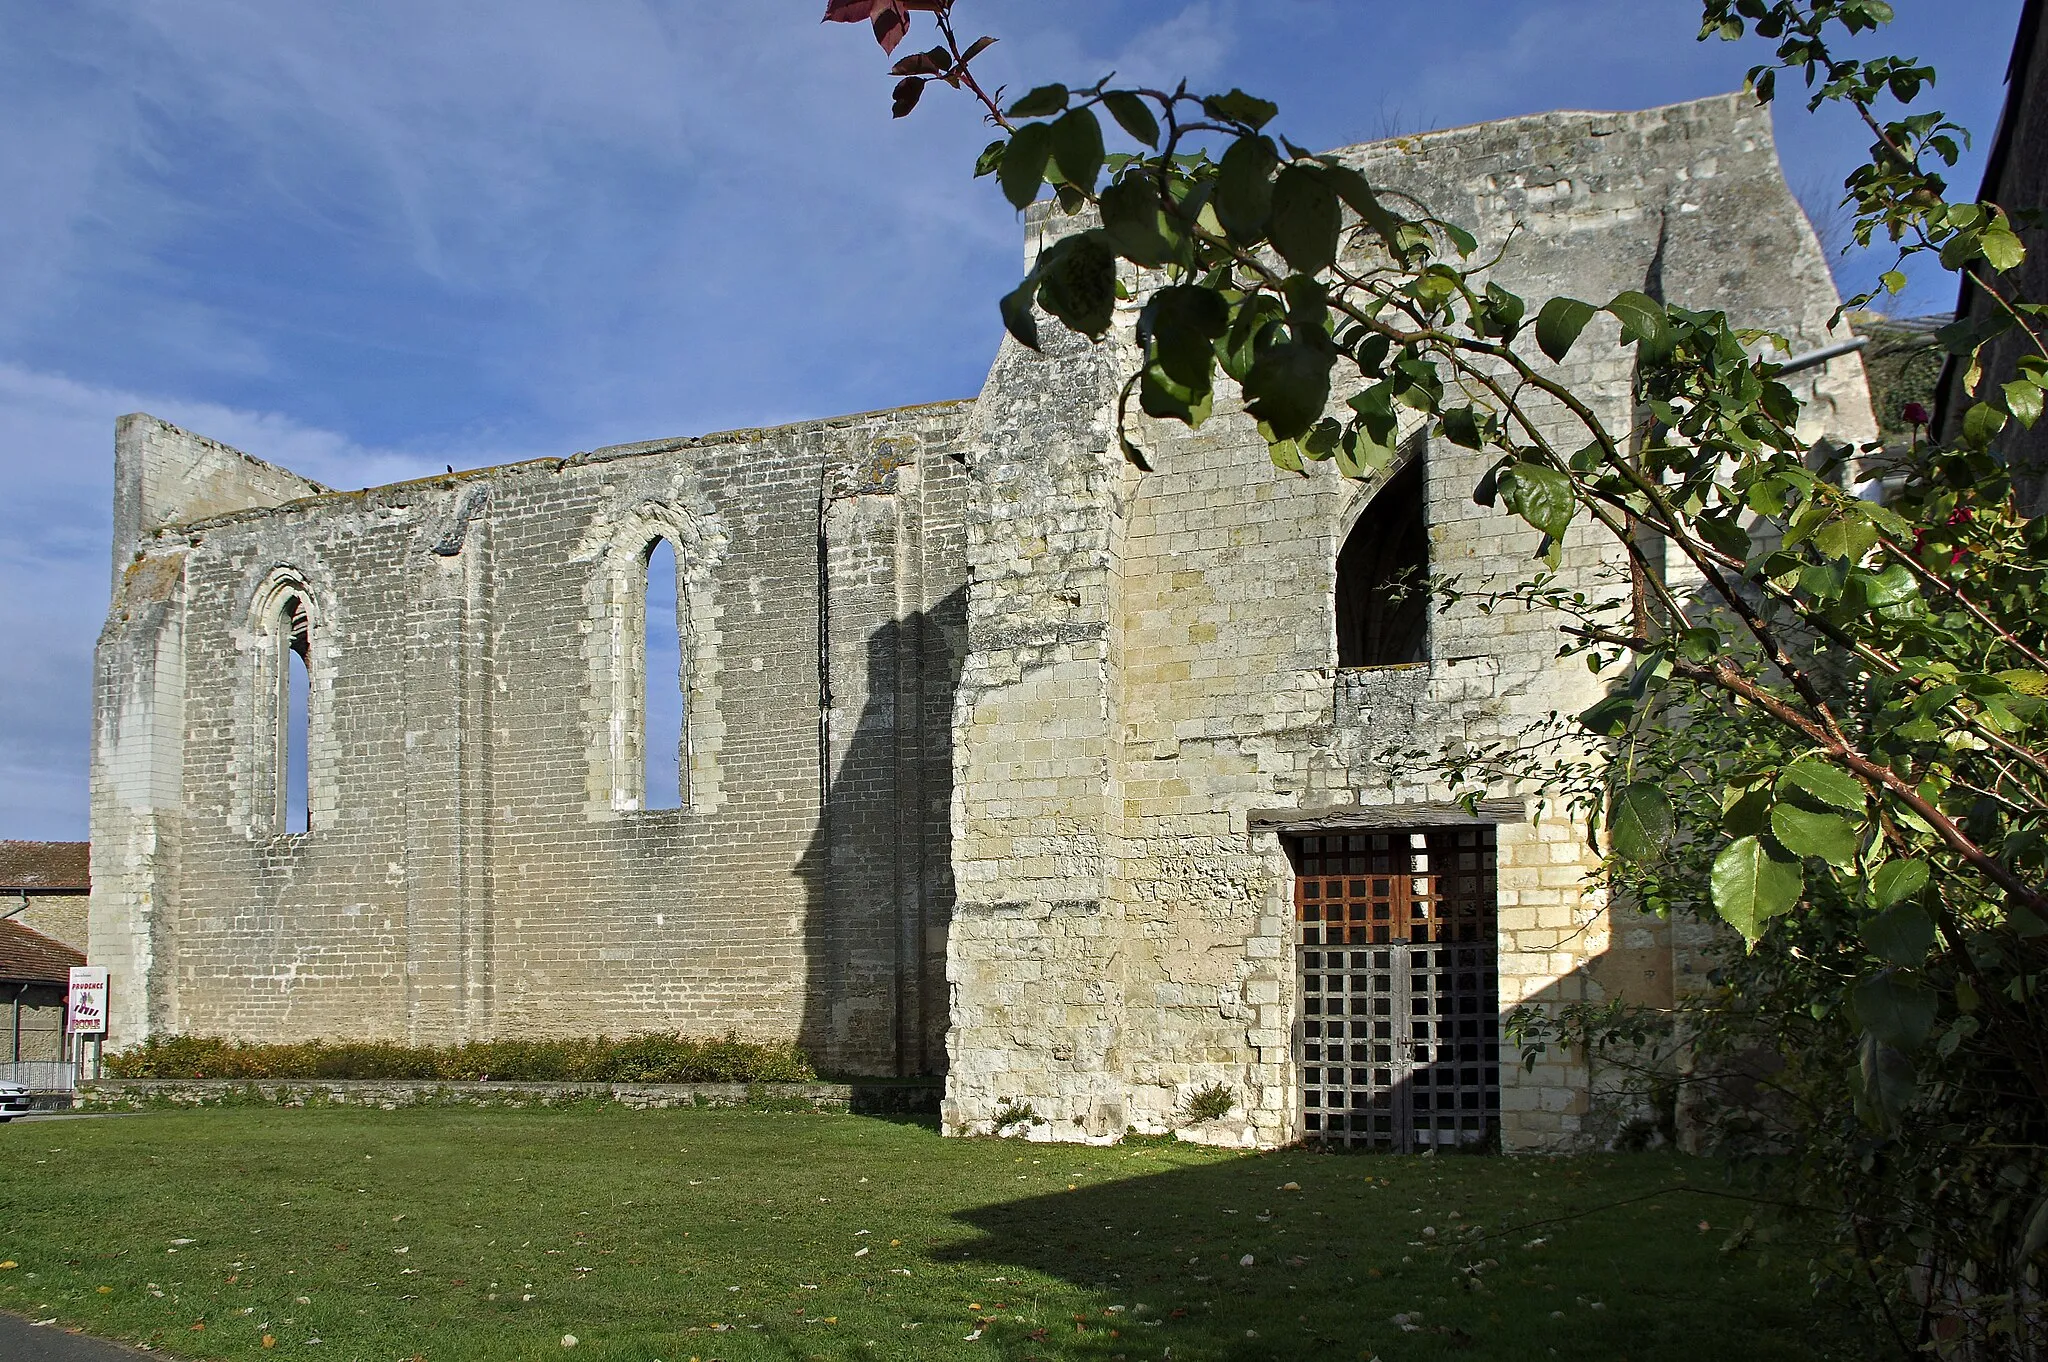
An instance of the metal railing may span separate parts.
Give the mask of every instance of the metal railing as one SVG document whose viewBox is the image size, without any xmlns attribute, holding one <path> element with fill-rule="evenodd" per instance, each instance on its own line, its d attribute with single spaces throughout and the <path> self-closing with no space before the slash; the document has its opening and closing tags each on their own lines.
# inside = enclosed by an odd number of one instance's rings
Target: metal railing
<svg viewBox="0 0 2048 1362">
<path fill-rule="evenodd" d="M 0 1062 L 0 1081 L 9 1081 L 23 1084 L 35 1092 L 68 1093 L 75 1091 L 78 1079 L 78 1063 L 74 1060 L 24 1061 Z"/>
</svg>

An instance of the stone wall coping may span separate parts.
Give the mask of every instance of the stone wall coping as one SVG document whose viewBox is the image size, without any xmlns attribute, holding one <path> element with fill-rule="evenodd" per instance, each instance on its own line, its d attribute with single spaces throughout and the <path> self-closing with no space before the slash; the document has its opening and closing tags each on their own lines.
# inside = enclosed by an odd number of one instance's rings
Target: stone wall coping
<svg viewBox="0 0 2048 1362">
<path fill-rule="evenodd" d="M 1251 831 L 1298 833 L 1355 830 L 1383 830 L 1510 823 L 1524 820 L 1528 815 L 1527 803 L 1519 798 L 1480 800 L 1473 809 L 1458 801 L 1424 802 L 1375 806 L 1334 806 L 1312 809 L 1253 810 L 1246 816 Z"/>
<path fill-rule="evenodd" d="M 602 447 L 561 457 L 543 457 L 397 481 L 356 490 L 332 489 L 277 504 L 216 514 L 161 526 L 153 533 L 160 538 L 254 523 L 319 507 L 350 504 L 373 507 L 405 501 L 423 492 L 446 492 L 467 484 L 495 484 L 625 459 L 763 443 L 778 439 L 861 431 L 878 426 L 911 425 L 920 421 L 969 412 L 975 399 L 946 399 L 937 401 L 806 420 L 770 427 L 745 427 L 694 436 L 669 437 Z"/>
</svg>

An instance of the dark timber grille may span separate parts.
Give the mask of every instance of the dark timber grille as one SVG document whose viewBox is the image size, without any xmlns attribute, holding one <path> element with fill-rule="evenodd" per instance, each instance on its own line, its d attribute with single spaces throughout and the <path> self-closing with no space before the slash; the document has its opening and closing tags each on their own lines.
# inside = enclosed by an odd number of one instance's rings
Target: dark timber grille
<svg viewBox="0 0 2048 1362">
<path fill-rule="evenodd" d="M 1295 871 L 1300 993 L 1303 1017 L 1304 1130 L 1308 1140 L 1401 1151 L 1484 1142 L 1498 1117 L 1500 1085 L 1494 828 L 1469 826 L 1422 831 L 1330 834 L 1289 839 Z"/>
</svg>

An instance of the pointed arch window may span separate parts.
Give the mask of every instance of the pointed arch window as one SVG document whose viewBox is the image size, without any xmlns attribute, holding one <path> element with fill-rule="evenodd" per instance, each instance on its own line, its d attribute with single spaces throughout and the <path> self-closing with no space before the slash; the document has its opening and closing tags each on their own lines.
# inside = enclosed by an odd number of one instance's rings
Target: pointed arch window
<svg viewBox="0 0 2048 1362">
<path fill-rule="evenodd" d="M 642 596 L 642 661 L 640 727 L 642 762 L 642 809 L 676 809 L 682 807 L 687 773 L 685 695 L 687 682 L 683 657 L 677 550 L 667 538 L 656 539 L 647 549 Z"/>
<path fill-rule="evenodd" d="M 283 830 L 287 832 L 311 831 L 308 756 L 311 692 L 309 662 L 310 640 L 303 613 L 297 616 L 285 659 L 285 681 L 281 707 L 284 735 L 281 766 L 283 774 Z"/>
<path fill-rule="evenodd" d="M 301 834 L 313 830 L 316 815 L 312 778 L 316 696 L 312 681 L 315 624 L 310 594 L 295 575 L 282 574 L 272 582 L 259 607 L 261 649 L 259 665 L 258 708 L 259 740 L 257 821 L 275 834 Z"/>
<path fill-rule="evenodd" d="M 1335 600 L 1338 665 L 1345 668 L 1394 666 L 1428 661 L 1428 591 L 1429 551 L 1424 460 L 1418 452 L 1376 492 L 1350 531 L 1337 557 Z"/>
</svg>

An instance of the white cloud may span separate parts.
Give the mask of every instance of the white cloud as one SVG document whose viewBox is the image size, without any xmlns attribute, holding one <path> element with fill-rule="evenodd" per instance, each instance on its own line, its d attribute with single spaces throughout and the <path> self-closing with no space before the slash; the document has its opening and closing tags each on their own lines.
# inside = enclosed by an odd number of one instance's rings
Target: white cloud
<svg viewBox="0 0 2048 1362">
<path fill-rule="evenodd" d="M 1021 241 L 1013 213 L 966 169 L 989 134 L 964 96 L 936 88 L 912 119 L 889 120 L 887 61 L 859 27 L 817 24 L 820 1 L 741 5 L 703 0 L 360 0 L 341 5 L 271 0 L 78 0 L 0 7 L 0 391 L 0 628 L 13 646 L 0 652 L 0 835 L 82 835 L 90 646 L 105 603 L 112 418 L 143 408 L 335 485 L 360 486 L 426 470 L 972 393 L 1000 333 L 993 300 L 1014 281 Z M 1637 107 L 1731 88 L 1758 50 L 1693 45 L 1689 0 L 1437 0 L 1424 7 L 1303 0 L 1041 0 L 965 9 L 1002 38 L 980 63 L 991 85 L 1121 78 L 1244 88 L 1278 99 L 1296 138 L 1328 146 L 1406 128 L 1559 107 Z M 2017 0 L 1970 0 L 1972 24 L 1902 6 L 1903 43 L 1944 70 L 1940 99 L 1987 135 Z M 1863 138 L 1794 113 L 1779 122 L 1796 183 L 1825 183 Z"/>
<path fill-rule="evenodd" d="M 332 485 L 355 487 L 434 472 L 459 455 L 365 449 L 340 436 L 272 414 L 101 388 L 0 363 L 0 505 L 8 509 L 0 536 L 0 661 L 0 832 L 9 837 L 72 839 L 86 836 L 86 788 L 91 701 L 91 653 L 107 603 L 111 557 L 112 439 L 116 416 L 142 409 Z"/>
</svg>

